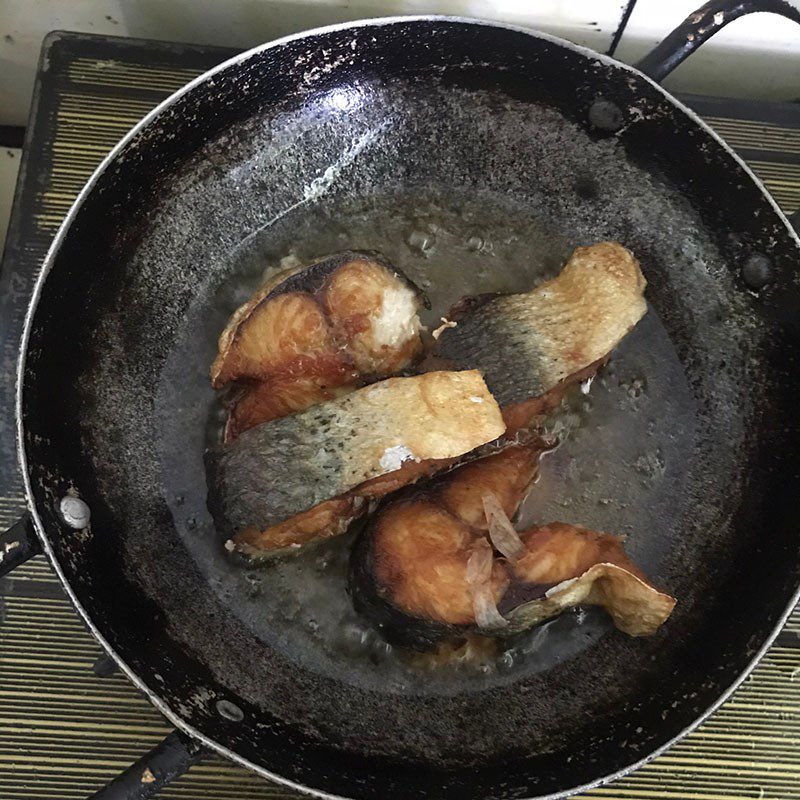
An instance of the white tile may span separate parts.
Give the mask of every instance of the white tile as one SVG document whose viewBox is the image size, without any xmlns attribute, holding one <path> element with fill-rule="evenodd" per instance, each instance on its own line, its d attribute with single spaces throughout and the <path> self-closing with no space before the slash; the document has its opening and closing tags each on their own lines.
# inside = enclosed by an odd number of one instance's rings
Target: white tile
<svg viewBox="0 0 800 800">
<path fill-rule="evenodd" d="M 703 45 L 667 78 L 664 84 L 670 91 L 769 100 L 795 100 L 800 98 L 800 26 L 776 14 L 758 13 L 741 18 L 730 23 Z M 649 51 L 692 12 L 702 5 L 702 0 L 637 0 L 615 56 L 628 63 L 633 63 Z"/>
<path fill-rule="evenodd" d="M 14 148 L 8 148 L 0 147 L 0 253 L 2 253 L 14 194 L 21 155 L 21 150 Z"/>
</svg>

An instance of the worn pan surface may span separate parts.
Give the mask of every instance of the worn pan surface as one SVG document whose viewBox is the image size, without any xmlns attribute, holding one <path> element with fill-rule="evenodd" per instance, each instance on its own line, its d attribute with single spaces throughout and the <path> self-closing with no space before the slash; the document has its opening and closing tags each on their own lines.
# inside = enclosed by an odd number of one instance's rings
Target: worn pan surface
<svg viewBox="0 0 800 800">
<path fill-rule="evenodd" d="M 91 180 L 51 251 L 28 324 L 19 400 L 21 455 L 39 532 L 82 614 L 135 680 L 180 728 L 260 772 L 320 793 L 352 797 L 409 797 L 423 792 L 465 798 L 549 796 L 612 776 L 660 750 L 723 698 L 767 642 L 795 596 L 800 568 L 798 429 L 798 241 L 746 168 L 709 129 L 644 76 L 609 59 L 542 35 L 455 19 L 419 18 L 340 26 L 293 38 L 245 54 L 190 85 L 139 125 Z M 632 640 L 613 632 L 600 614 L 569 615 L 524 637 L 485 670 L 420 672 L 386 649 L 352 613 L 343 585 L 347 538 L 282 565 L 249 571 L 226 560 L 206 509 L 202 451 L 220 423 L 206 373 L 226 316 L 285 255 L 310 258 L 346 248 L 378 249 L 427 290 L 437 311 L 469 292 L 525 289 L 555 272 L 574 246 L 619 239 L 639 257 L 648 281 L 649 313 L 591 389 L 555 420 L 567 443 L 545 462 L 544 475 L 523 514 L 524 522 L 564 520 L 629 535 L 628 550 L 643 569 L 680 599 L 674 617 L 652 640 Z M 91 528 L 77 533 L 63 525 L 55 506 L 72 489 L 92 508 Z"/>
</svg>

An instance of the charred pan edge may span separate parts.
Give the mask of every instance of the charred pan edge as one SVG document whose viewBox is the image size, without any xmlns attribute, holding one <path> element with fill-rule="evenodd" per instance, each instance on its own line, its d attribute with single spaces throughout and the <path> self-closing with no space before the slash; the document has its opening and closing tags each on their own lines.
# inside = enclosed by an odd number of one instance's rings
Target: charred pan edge
<svg viewBox="0 0 800 800">
<path fill-rule="evenodd" d="M 392 644 L 421 652 L 428 652 L 443 640 L 451 640 L 470 632 L 471 626 L 457 626 L 407 615 L 382 597 L 379 587 L 375 579 L 373 537 L 369 522 L 359 534 L 351 552 L 348 576 L 348 591 L 357 612 L 362 615 L 379 630 L 384 639 Z"/>
<path fill-rule="evenodd" d="M 26 355 L 38 304 L 47 278 L 69 229 L 86 199 L 111 164 L 120 158 L 150 124 L 167 113 L 177 102 L 216 75 L 237 64 L 243 63 L 272 49 L 277 49 L 304 39 L 311 41 L 330 32 L 397 25 L 412 22 L 444 22 L 511 31 L 531 38 L 546 41 L 580 54 L 587 59 L 610 65 L 645 81 L 671 105 L 680 111 L 721 147 L 761 192 L 763 199 L 784 225 L 790 238 L 800 251 L 800 239 L 761 180 L 734 150 L 695 112 L 641 71 L 605 55 L 555 36 L 518 26 L 466 17 L 438 15 L 375 18 L 326 26 L 286 36 L 237 55 L 192 80 L 149 112 L 126 133 L 95 169 L 72 204 L 51 243 L 32 293 L 20 339 L 15 410 L 17 433 L 17 453 L 26 499 L 43 549 L 66 594 L 96 640 L 115 661 L 126 676 L 170 723 L 223 756 L 270 780 L 306 794 L 331 800 L 349 800 L 344 797 L 294 781 L 255 763 L 206 735 L 184 719 L 160 694 L 160 688 L 151 687 L 123 659 L 104 636 L 72 588 L 48 539 L 47 529 L 34 501 L 25 442 L 24 397 Z M 697 727 L 725 702 L 745 679 L 767 651 L 800 599 L 799 585 L 787 606 L 746 667 L 694 721 L 671 739 L 641 758 L 614 772 L 552 794 L 549 799 L 563 798 L 604 784 L 628 773 L 658 756 Z"/>
</svg>

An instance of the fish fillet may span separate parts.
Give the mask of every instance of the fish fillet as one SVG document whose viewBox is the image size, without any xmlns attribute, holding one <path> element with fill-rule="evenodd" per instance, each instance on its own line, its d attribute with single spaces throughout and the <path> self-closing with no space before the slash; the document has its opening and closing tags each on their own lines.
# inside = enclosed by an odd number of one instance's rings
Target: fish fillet
<svg viewBox="0 0 800 800">
<path fill-rule="evenodd" d="M 395 644 L 425 651 L 442 641 L 463 635 L 466 630 L 475 627 L 472 593 L 467 577 L 469 560 L 476 549 L 485 546 L 488 525 L 482 508 L 482 495 L 488 491 L 495 493 L 508 516 L 515 514 L 537 473 L 540 455 L 548 446 L 546 442 L 536 441 L 528 444 L 511 447 L 496 454 L 457 468 L 425 486 L 412 487 L 385 502 L 371 518 L 358 539 L 351 556 L 349 586 L 356 609 L 378 625 L 386 638 Z M 498 603 L 510 581 L 504 564 L 499 559 L 490 569 L 488 578 L 493 602 Z"/>
<path fill-rule="evenodd" d="M 233 441 L 206 451 L 206 462 L 209 487 L 208 503 L 220 532 L 232 538 L 235 549 L 238 534 L 269 529 L 302 512 L 321 516 L 329 527 L 335 516 L 332 505 L 321 511 L 315 507 L 351 492 L 361 499 L 370 494 L 369 481 L 377 478 L 375 494 L 389 489 L 391 476 L 405 476 L 405 482 L 414 480 L 430 468 L 429 461 L 447 463 L 501 436 L 505 429 L 500 411 L 478 372 L 431 372 L 416 377 L 388 379 L 306 411 L 266 423 L 244 432 Z M 274 546 L 300 544 L 287 537 Z"/>
<path fill-rule="evenodd" d="M 576 605 L 599 605 L 606 609 L 619 629 L 633 636 L 650 635 L 669 617 L 676 600 L 654 587 L 626 554 L 619 538 L 572 525 L 554 523 L 517 534 L 509 521 L 526 495 L 546 443 L 515 447 L 456 469 L 432 482 L 427 488 L 414 487 L 382 505 L 361 534 L 351 555 L 350 590 L 357 609 L 379 626 L 385 638 L 399 645 L 423 651 L 475 632 L 491 636 L 506 636 L 532 627 Z M 487 510 L 494 508 L 504 520 L 498 532 L 498 522 Z"/>
<path fill-rule="evenodd" d="M 675 599 L 657 589 L 625 553 L 621 539 L 610 534 L 591 531 L 579 526 L 556 522 L 520 533 L 526 552 L 521 559 L 510 565 L 511 587 L 500 602 L 500 610 L 506 609 L 505 617 L 509 621 L 508 634 L 531 627 L 578 605 L 596 605 L 606 609 L 618 629 L 632 636 L 645 636 L 654 634 L 670 615 L 676 603 Z"/>
<path fill-rule="evenodd" d="M 230 409 L 228 440 L 262 421 L 272 420 L 348 394 L 370 375 L 404 368 L 420 357 L 419 323 L 415 313 L 421 300 L 401 274 L 374 255 L 347 253 L 275 279 L 237 312 L 220 340 L 220 354 L 211 373 L 217 385 L 244 381 Z M 565 390 L 576 381 L 588 378 L 646 309 L 642 295 L 645 283 L 635 259 L 619 244 L 605 243 L 576 250 L 559 277 L 526 294 L 463 301 L 456 315 L 458 325 L 444 330 L 429 363 L 481 371 L 500 396 L 507 438 L 557 406 Z M 251 556 L 268 555 L 338 534 L 369 507 L 367 502 L 453 465 L 454 460 L 422 460 L 374 478 L 344 495 L 328 499 L 274 525 L 249 525 L 235 533 L 228 547 Z"/>
<path fill-rule="evenodd" d="M 604 242 L 576 249 L 559 275 L 527 293 L 481 297 L 460 303 L 448 316 L 457 325 L 443 329 L 434 349 L 434 355 L 441 366 L 456 369 L 478 369 L 509 420 L 517 424 L 512 415 L 527 409 L 532 415 L 540 411 L 561 387 L 582 377 L 589 377 L 647 311 L 643 294 L 646 284 L 638 263 L 631 253 L 619 243 Z"/>
</svg>

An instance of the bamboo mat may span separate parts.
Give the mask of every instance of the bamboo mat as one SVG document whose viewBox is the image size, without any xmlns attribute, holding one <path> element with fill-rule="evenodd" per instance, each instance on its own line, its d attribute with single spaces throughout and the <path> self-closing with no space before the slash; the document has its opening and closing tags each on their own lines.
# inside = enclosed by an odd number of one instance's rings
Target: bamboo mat
<svg viewBox="0 0 800 800">
<path fill-rule="evenodd" d="M 46 41 L 0 282 L 0 393 L 0 525 L 7 527 L 24 507 L 14 458 L 11 402 L 16 343 L 30 287 L 50 241 L 71 202 L 100 159 L 121 136 L 158 101 L 229 54 L 221 50 L 58 33 Z M 157 712 L 119 675 L 99 679 L 90 668 L 100 652 L 63 596 L 46 560 L 38 556 L 0 584 L 0 800 L 85 798 L 162 738 L 169 730 Z M 697 731 L 637 773 L 592 792 L 590 796 L 616 800 L 660 799 L 719 800 L 734 798 L 800 799 L 800 611 L 796 611 L 775 646 L 737 694 Z M 687 100 L 746 158 L 787 213 L 800 208 L 800 106 L 735 102 L 706 98 Z M 199 764 L 159 796 L 165 798 L 225 800 L 265 800 L 294 794 L 219 758 Z"/>
</svg>

